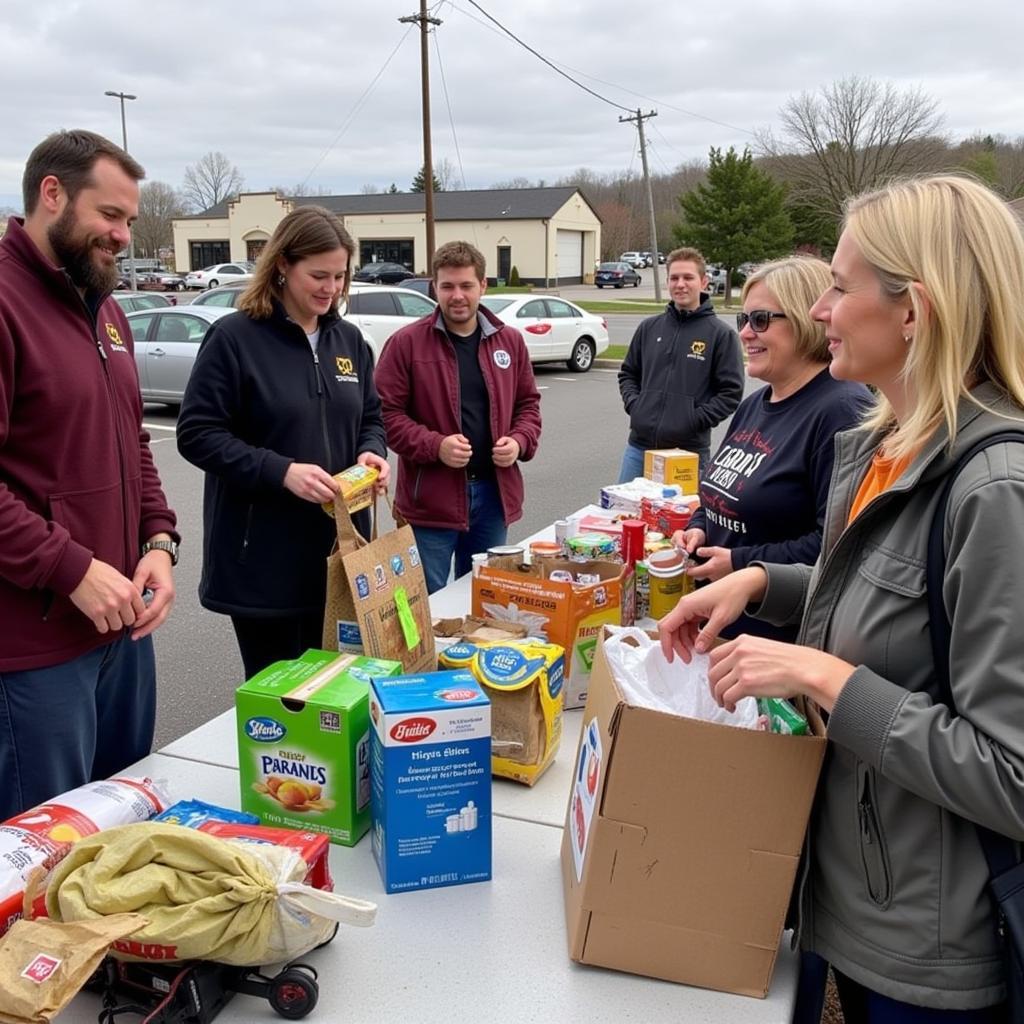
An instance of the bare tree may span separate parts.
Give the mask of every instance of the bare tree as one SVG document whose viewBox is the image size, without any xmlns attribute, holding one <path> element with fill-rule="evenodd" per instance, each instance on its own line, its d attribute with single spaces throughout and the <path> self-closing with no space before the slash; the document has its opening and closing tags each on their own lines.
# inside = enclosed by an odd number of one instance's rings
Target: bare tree
<svg viewBox="0 0 1024 1024">
<path fill-rule="evenodd" d="M 138 255 L 157 259 L 160 248 L 173 246 L 173 219 L 185 213 L 185 204 L 177 192 L 168 184 L 159 181 L 145 182 L 140 188 L 139 205 L 139 214 L 132 230 Z"/>
<path fill-rule="evenodd" d="M 338 194 L 336 190 L 324 185 L 314 186 L 299 184 L 288 186 L 279 184 L 270 187 L 267 191 L 274 191 L 278 193 L 282 196 L 289 197 L 329 196 Z"/>
<path fill-rule="evenodd" d="M 190 207 L 198 211 L 202 211 L 239 192 L 244 184 L 244 178 L 239 170 L 223 153 L 210 151 L 195 163 L 186 167 L 181 193 Z"/>
<path fill-rule="evenodd" d="M 379 194 L 381 190 L 380 187 L 374 184 L 367 183 L 361 186 L 360 192 L 364 195 L 368 195 Z"/>
<path fill-rule="evenodd" d="M 464 189 L 463 181 L 460 173 L 449 157 L 444 157 L 434 164 L 433 168 L 436 179 L 440 182 L 443 191 L 456 191 Z"/>
<path fill-rule="evenodd" d="M 759 141 L 762 152 L 790 186 L 790 193 L 821 213 L 838 216 L 846 198 L 901 175 L 942 167 L 949 149 L 939 132 L 943 121 L 936 102 L 917 88 L 901 92 L 892 84 L 855 76 L 838 81 L 814 93 L 806 93 L 790 98 L 780 110 L 782 141 L 766 133 Z"/>
</svg>

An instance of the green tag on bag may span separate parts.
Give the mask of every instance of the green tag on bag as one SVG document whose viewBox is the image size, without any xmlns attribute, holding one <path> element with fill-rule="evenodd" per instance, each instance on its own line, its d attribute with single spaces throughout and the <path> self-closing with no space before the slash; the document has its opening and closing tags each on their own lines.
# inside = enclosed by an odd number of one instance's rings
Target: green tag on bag
<svg viewBox="0 0 1024 1024">
<path fill-rule="evenodd" d="M 395 602 L 407 649 L 412 650 L 420 644 L 420 635 L 404 587 L 398 587 L 395 591 Z"/>
</svg>

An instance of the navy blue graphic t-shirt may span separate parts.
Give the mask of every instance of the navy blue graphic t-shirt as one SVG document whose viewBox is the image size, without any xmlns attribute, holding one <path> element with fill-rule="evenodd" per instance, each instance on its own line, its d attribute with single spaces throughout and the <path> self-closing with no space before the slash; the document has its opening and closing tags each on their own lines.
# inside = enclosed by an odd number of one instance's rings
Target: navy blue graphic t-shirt
<svg viewBox="0 0 1024 1024">
<path fill-rule="evenodd" d="M 820 552 L 825 509 L 833 465 L 835 434 L 856 425 L 873 402 L 870 391 L 861 384 L 835 380 L 826 367 L 796 393 L 778 402 L 770 402 L 771 389 L 769 385 L 745 399 L 737 409 L 725 439 L 708 464 L 700 482 L 701 505 L 690 522 L 705 531 L 707 546 L 725 547 L 731 550 L 733 570 L 744 568 L 752 561 L 814 564 Z M 730 638 L 745 633 L 792 641 L 796 639 L 797 627 L 778 627 L 744 616 L 721 633 Z"/>
</svg>

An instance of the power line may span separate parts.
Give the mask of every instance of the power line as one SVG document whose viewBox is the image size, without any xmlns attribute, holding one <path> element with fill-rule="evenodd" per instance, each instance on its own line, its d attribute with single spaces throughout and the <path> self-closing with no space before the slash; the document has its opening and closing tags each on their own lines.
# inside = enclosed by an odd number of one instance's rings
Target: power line
<svg viewBox="0 0 1024 1024">
<path fill-rule="evenodd" d="M 380 69 L 354 104 L 338 133 L 330 144 L 315 163 L 298 187 L 300 195 L 302 189 L 308 182 L 317 169 L 336 146 L 352 123 L 377 83 L 382 76 L 402 45 L 412 29 L 410 25 L 405 31 L 397 44 Z"/>
<path fill-rule="evenodd" d="M 471 5 L 492 22 L 504 33 L 560 75 L 584 91 L 605 103 L 619 109 L 632 114 L 632 110 L 603 96 L 575 79 L 522 40 L 481 7 L 475 0 L 467 0 Z"/>
<path fill-rule="evenodd" d="M 434 31 L 433 35 L 443 93 L 445 100 L 456 154 L 463 188 L 467 187 L 462 159 L 448 90 L 439 46 L 438 33 Z"/>
</svg>

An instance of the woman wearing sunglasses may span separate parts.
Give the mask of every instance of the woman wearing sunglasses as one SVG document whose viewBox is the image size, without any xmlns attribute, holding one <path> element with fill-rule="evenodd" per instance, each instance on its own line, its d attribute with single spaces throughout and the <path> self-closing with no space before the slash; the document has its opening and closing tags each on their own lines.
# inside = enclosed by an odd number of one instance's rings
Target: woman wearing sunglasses
<svg viewBox="0 0 1024 1024">
<path fill-rule="evenodd" d="M 823 325 L 810 319 L 809 308 L 831 281 L 828 265 L 811 257 L 789 257 L 762 266 L 747 279 L 742 294 L 744 311 L 737 316 L 737 326 L 747 357 L 747 374 L 768 385 L 746 398 L 735 412 L 726 437 L 703 473 L 700 488 L 701 504 L 687 529 L 673 538 L 703 561 L 687 570 L 696 580 L 715 580 L 756 560 L 813 564 L 819 551 L 829 481 L 832 473 L 835 434 L 856 425 L 873 402 L 864 385 L 834 379 L 828 372 L 830 357 Z M 726 629 L 726 637 L 748 632 L 792 641 L 796 639 L 796 626 L 779 627 L 744 617 Z"/>
<path fill-rule="evenodd" d="M 958 459 L 1005 431 L 1024 432 L 1024 247 L 1021 226 L 1001 200 L 979 183 L 952 175 L 904 181 L 850 201 L 832 265 L 833 283 L 811 310 L 828 335 L 833 377 L 874 384 L 882 399 L 866 425 L 839 438 L 821 554 L 815 567 L 758 563 L 685 597 L 660 626 L 666 655 L 703 651 L 744 608 L 776 623 L 802 620 L 799 646 L 746 635 L 711 650 L 709 680 L 718 703 L 731 708 L 742 696 L 808 697 L 828 714 L 828 747 L 798 891 L 800 945 L 832 963 L 847 1020 L 989 1024 L 1008 1020 L 1000 934 L 977 824 L 1018 843 L 1024 840 L 1024 578 L 1019 551 L 1024 512 L 1024 442 L 1010 437 L 972 454 L 955 476 Z M 940 610 L 929 616 L 928 566 L 941 574 Z M 929 555 L 930 524 L 940 514 L 939 552 Z M 936 679 L 948 671 L 952 706 L 944 704 Z M 943 611 L 951 633 L 931 647 Z M 946 504 L 939 503 L 945 483 L 953 482 Z"/>
</svg>

